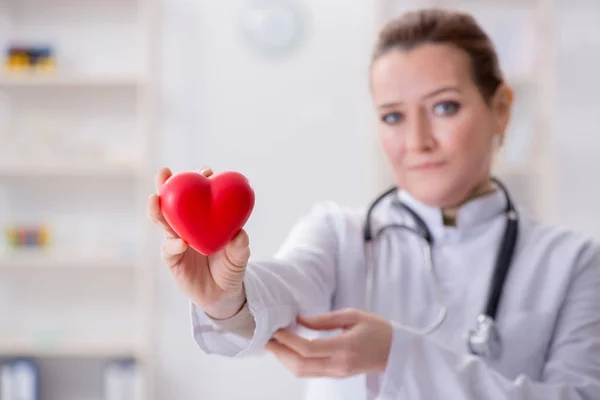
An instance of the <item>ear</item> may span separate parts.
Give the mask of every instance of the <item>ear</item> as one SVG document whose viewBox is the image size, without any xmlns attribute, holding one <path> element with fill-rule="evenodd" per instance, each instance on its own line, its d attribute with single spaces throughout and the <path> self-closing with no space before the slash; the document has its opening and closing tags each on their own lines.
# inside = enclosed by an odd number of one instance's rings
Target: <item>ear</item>
<svg viewBox="0 0 600 400">
<path fill-rule="evenodd" d="M 491 109 L 494 120 L 495 129 L 494 133 L 503 139 L 506 130 L 510 121 L 511 113 L 514 97 L 514 92 L 507 84 L 503 83 L 498 88 L 491 101 Z"/>
</svg>

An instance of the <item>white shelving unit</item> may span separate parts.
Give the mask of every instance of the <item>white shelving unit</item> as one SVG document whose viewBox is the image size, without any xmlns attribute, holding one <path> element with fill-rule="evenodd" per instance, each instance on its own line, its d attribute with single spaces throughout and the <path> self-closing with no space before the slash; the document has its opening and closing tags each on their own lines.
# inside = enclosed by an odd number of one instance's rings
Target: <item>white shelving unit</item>
<svg viewBox="0 0 600 400">
<path fill-rule="evenodd" d="M 378 0 L 375 14 L 376 25 L 380 27 L 391 18 L 407 11 L 425 7 L 438 7 L 468 11 L 473 15 L 490 36 L 497 49 L 505 78 L 516 94 L 513 116 L 506 140 L 495 167 L 495 174 L 507 184 L 518 201 L 536 215 L 550 221 L 556 219 L 556 206 L 553 201 L 556 196 L 554 173 L 556 154 L 553 128 L 556 124 L 553 119 L 556 100 L 556 55 L 555 2 L 551 0 L 517 0 L 511 1 L 487 0 Z"/>
<path fill-rule="evenodd" d="M 145 357 L 146 350 L 140 347 L 134 342 L 117 338 L 108 338 L 104 337 L 96 338 L 88 338 L 84 339 L 76 337 L 67 337 L 66 339 L 55 342 L 50 341 L 41 343 L 32 339 L 16 339 L 2 343 L 0 350 L 4 356 L 27 357 L 49 357 L 72 358 L 86 357 L 95 358 L 123 358 L 132 357 L 141 358 Z"/>
<path fill-rule="evenodd" d="M 127 270 L 137 267 L 135 260 L 127 259 L 123 257 L 113 256 L 101 254 L 78 254 L 74 252 L 62 252 L 22 251 L 7 253 L 0 258 L 0 268 L 28 269 L 77 269 L 86 271 L 91 270 L 110 270 L 114 269 L 121 270 Z"/>
<path fill-rule="evenodd" d="M 42 380 L 46 373 L 52 376 L 53 385 L 41 387 L 44 400 L 65 399 L 69 385 L 81 387 L 69 371 L 74 369 L 96 381 L 95 387 L 102 387 L 103 377 L 96 364 L 87 372 L 80 369 L 86 359 L 105 362 L 134 358 L 144 377 L 143 400 L 153 398 L 155 348 L 154 293 L 154 268 L 157 244 L 153 242 L 154 229 L 146 217 L 146 199 L 154 189 L 157 131 L 158 46 L 160 42 L 158 2 L 154 0 L 0 0 L 0 61 L 5 62 L 4 51 L 12 44 L 50 45 L 56 53 L 55 72 L 17 72 L 0 70 L 0 322 L 0 362 L 17 356 L 40 360 Z M 43 225 L 50 230 L 50 246 L 45 249 L 15 249 L 7 243 L 6 229 L 10 226 L 30 226 Z M 68 394 L 73 398 L 105 399 L 105 392 Z M 60 372 L 66 361 L 78 363 Z"/>
<path fill-rule="evenodd" d="M 138 168 L 132 166 L 106 163 L 63 162 L 41 162 L 33 160 L 17 161 L 11 163 L 0 162 L 0 176 L 7 178 L 44 177 L 60 177 L 64 178 L 75 177 L 84 177 L 93 178 L 110 177 L 135 178 L 140 172 Z"/>
<path fill-rule="evenodd" d="M 118 87 L 135 89 L 145 84 L 134 76 L 100 76 L 96 77 L 92 76 L 37 76 L 39 75 L 21 76 L 17 75 L 15 76 L 5 76 L 0 79 L 0 88 L 6 89 L 11 88 L 40 88 L 44 87 L 55 88 L 79 88 L 83 89 L 96 87 L 103 88 L 111 87 L 120 88 Z"/>
</svg>

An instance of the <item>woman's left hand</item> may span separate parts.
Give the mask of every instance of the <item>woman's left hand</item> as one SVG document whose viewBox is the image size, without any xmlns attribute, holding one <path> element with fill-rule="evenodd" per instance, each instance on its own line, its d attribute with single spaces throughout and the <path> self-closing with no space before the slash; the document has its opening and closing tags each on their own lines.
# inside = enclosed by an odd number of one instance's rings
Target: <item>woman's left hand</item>
<svg viewBox="0 0 600 400">
<path fill-rule="evenodd" d="M 336 336 L 311 340 L 302 337 L 286 329 L 278 330 L 265 348 L 271 352 L 297 377 L 335 377 L 340 378 L 362 373 L 375 372 L 383 372 L 387 365 L 392 339 L 392 326 L 388 321 L 376 315 L 353 309 L 347 309 L 313 317 L 298 317 L 298 323 L 312 330 L 332 330 L 343 329 L 342 333 Z"/>
</svg>

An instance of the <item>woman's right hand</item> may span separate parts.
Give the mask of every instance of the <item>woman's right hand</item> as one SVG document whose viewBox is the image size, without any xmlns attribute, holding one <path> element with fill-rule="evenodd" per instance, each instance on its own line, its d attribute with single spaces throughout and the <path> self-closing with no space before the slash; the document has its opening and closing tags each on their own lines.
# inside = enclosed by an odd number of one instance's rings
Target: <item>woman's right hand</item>
<svg viewBox="0 0 600 400">
<path fill-rule="evenodd" d="M 149 218 L 163 229 L 166 234 L 161 250 L 161 257 L 163 261 L 169 268 L 179 288 L 198 307 L 211 317 L 215 319 L 226 319 L 236 314 L 244 304 L 246 299 L 243 283 L 246 267 L 250 256 L 249 239 L 247 233 L 243 230 L 224 248 L 216 253 L 209 256 L 202 255 L 187 245 L 172 229 L 164 217 L 160 208 L 159 198 L 156 193 L 149 197 L 147 206 Z M 157 192 L 172 174 L 169 169 L 164 168 L 159 170 L 155 178 Z M 206 176 L 210 176 L 212 172 L 209 167 L 199 172 Z"/>
</svg>

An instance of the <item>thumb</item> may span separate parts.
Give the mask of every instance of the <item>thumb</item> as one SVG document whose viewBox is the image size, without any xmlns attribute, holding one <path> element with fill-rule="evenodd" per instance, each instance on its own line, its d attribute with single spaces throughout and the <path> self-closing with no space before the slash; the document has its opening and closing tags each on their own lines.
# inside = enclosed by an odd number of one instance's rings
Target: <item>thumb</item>
<svg viewBox="0 0 600 400">
<path fill-rule="evenodd" d="M 220 288 L 226 292 L 239 294 L 242 287 L 247 265 L 250 256 L 249 241 L 248 236 L 245 231 L 240 231 L 225 247 L 215 254 L 209 260 L 209 264 L 213 279 Z"/>
<path fill-rule="evenodd" d="M 341 310 L 335 311 L 312 317 L 299 316 L 297 319 L 298 323 L 312 330 L 332 330 L 349 328 L 357 324 L 360 319 L 360 311 L 353 309 L 345 309 Z"/>
<path fill-rule="evenodd" d="M 245 267 L 249 260 L 250 256 L 249 238 L 247 233 L 242 229 L 234 238 L 225 248 L 225 255 L 228 262 L 232 267 L 243 268 Z"/>
</svg>

